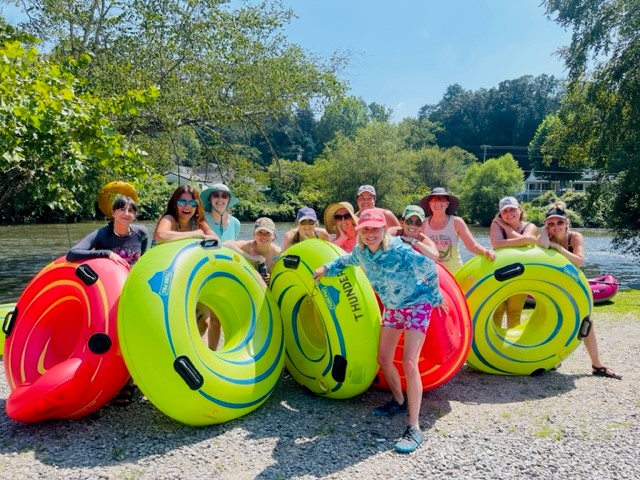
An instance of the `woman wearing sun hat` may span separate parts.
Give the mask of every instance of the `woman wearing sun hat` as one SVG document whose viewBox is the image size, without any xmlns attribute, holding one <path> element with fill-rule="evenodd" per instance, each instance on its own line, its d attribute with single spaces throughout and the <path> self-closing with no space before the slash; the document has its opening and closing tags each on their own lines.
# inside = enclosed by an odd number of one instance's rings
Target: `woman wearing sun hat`
<svg viewBox="0 0 640 480">
<path fill-rule="evenodd" d="M 582 234 L 571 229 L 564 202 L 556 202 L 548 207 L 544 225 L 538 238 L 538 245 L 544 248 L 551 248 L 556 250 L 567 258 L 577 269 L 581 266 L 585 257 L 584 238 Z M 591 317 L 591 327 L 587 336 L 582 339 L 592 364 L 592 375 L 599 376 L 610 378 L 622 379 L 622 377 L 602 363 L 599 353 L 593 320 Z"/>
<path fill-rule="evenodd" d="M 297 227 L 291 229 L 284 235 L 283 244 L 283 251 L 293 245 L 310 238 L 320 238 L 328 241 L 330 237 L 326 229 L 317 227 L 318 222 L 316 213 L 314 209 L 306 206 L 298 210 L 296 219 Z"/>
<path fill-rule="evenodd" d="M 355 215 L 353 206 L 348 202 L 338 202 L 330 205 L 325 209 L 323 217 L 326 230 L 331 234 L 336 236 L 330 241 L 348 253 L 351 252 L 357 243 L 357 233 L 355 227 L 357 223 L 358 219 Z"/>
<path fill-rule="evenodd" d="M 228 209 L 232 208 L 240 202 L 225 184 L 220 183 L 211 186 L 204 190 L 201 196 L 206 219 L 213 230 L 219 237 L 221 241 L 230 240 L 235 240 L 239 237 L 240 223 L 238 219 L 228 213 Z"/>
<path fill-rule="evenodd" d="M 459 250 L 459 240 L 461 239 L 468 251 L 474 254 L 483 255 L 491 260 L 495 260 L 495 252 L 480 245 L 474 238 L 465 222 L 461 217 L 455 216 L 459 203 L 458 197 L 449 193 L 446 189 L 439 187 L 433 189 L 431 193 L 421 199 L 419 203 L 427 217 L 423 225 L 423 232 L 435 243 L 439 253 L 439 260 L 453 275 L 463 264 Z"/>
</svg>

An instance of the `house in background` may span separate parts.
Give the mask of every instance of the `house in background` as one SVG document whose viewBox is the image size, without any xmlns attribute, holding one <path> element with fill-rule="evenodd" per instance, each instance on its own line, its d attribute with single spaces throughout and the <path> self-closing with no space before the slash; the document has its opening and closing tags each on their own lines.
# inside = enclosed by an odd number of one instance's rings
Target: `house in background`
<svg viewBox="0 0 640 480">
<path fill-rule="evenodd" d="M 516 195 L 519 200 L 528 202 L 547 192 L 551 191 L 555 193 L 559 196 L 569 191 L 573 191 L 584 192 L 589 185 L 597 182 L 595 171 L 588 170 L 584 172 L 581 179 L 565 181 L 543 179 L 536 176 L 534 171 L 531 171 L 525 181 L 524 190 Z"/>
<path fill-rule="evenodd" d="M 185 184 L 191 184 L 195 186 L 201 191 L 216 183 L 224 183 L 217 169 L 216 165 L 212 164 L 207 165 L 193 169 L 190 167 L 182 166 L 178 166 L 174 168 L 165 175 L 167 183 L 180 185 Z"/>
</svg>

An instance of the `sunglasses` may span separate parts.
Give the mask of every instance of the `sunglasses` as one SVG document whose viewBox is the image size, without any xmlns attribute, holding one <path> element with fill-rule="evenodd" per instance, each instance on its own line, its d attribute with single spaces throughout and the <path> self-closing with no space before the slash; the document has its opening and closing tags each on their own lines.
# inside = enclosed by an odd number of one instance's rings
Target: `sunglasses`
<svg viewBox="0 0 640 480">
<path fill-rule="evenodd" d="M 566 222 L 563 220 L 559 220 L 556 222 L 547 222 L 546 225 L 547 227 L 551 227 L 552 228 L 557 225 L 558 226 L 563 226 Z"/>
<path fill-rule="evenodd" d="M 342 220 L 346 220 L 351 218 L 351 214 L 350 213 L 347 213 L 343 214 L 335 214 L 334 216 L 334 220 L 338 221 Z"/>
<path fill-rule="evenodd" d="M 409 220 L 405 220 L 405 224 L 409 226 L 413 226 L 414 225 L 419 227 L 423 225 L 423 221 L 418 219 L 419 220 L 415 220 L 407 219 Z"/>
<path fill-rule="evenodd" d="M 315 223 L 315 221 L 310 219 L 300 220 L 299 224 L 304 225 L 314 225 Z"/>
<path fill-rule="evenodd" d="M 131 207 L 122 207 L 115 210 L 120 211 L 121 211 L 125 213 L 130 213 L 134 215 L 137 213 L 137 210 Z"/>
<path fill-rule="evenodd" d="M 193 208 L 197 207 L 198 205 L 197 201 L 194 200 L 178 199 L 176 203 L 178 207 L 183 207 L 188 205 Z"/>
<path fill-rule="evenodd" d="M 215 192 L 211 194 L 212 197 L 217 198 L 228 199 L 230 198 L 229 194 L 225 193 L 217 192 Z"/>
</svg>

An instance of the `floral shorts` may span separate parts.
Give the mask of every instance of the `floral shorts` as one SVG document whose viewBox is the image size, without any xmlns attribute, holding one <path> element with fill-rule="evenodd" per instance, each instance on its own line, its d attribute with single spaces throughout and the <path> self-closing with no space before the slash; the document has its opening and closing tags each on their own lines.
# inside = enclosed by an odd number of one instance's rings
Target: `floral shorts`
<svg viewBox="0 0 640 480">
<path fill-rule="evenodd" d="M 421 303 L 406 307 L 394 309 L 390 308 L 385 308 L 382 320 L 382 326 L 395 329 L 410 330 L 416 330 L 426 334 L 429 325 L 432 307 L 429 303 Z"/>
</svg>

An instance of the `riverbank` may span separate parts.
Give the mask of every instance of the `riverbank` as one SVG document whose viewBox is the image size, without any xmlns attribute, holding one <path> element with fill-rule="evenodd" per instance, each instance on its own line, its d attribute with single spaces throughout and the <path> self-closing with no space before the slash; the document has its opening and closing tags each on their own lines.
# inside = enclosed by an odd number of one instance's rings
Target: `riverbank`
<svg viewBox="0 0 640 480">
<path fill-rule="evenodd" d="M 640 290 L 621 291 L 613 303 L 595 307 L 593 315 L 603 361 L 625 377 L 620 381 L 592 376 L 588 357 L 582 345 L 556 371 L 537 377 L 509 377 L 486 375 L 464 367 L 449 383 L 424 394 L 420 420 L 427 440 L 414 454 L 402 456 L 393 452 L 393 444 L 404 428 L 404 418 L 378 418 L 371 415 L 372 407 L 388 400 L 388 392 L 371 389 L 355 399 L 336 401 L 308 394 L 287 375 L 283 375 L 270 399 L 252 414 L 225 424 L 201 428 L 186 427 L 163 415 L 138 393 L 130 407 L 106 407 L 82 421 L 22 425 L 9 420 L 3 410 L 8 391 L 5 378 L 0 380 L 0 477 L 16 479 L 227 479 L 402 478 L 510 479 L 533 478 L 640 478 L 637 452 L 640 430 L 637 388 L 640 378 L 637 366 L 640 362 Z"/>
</svg>

